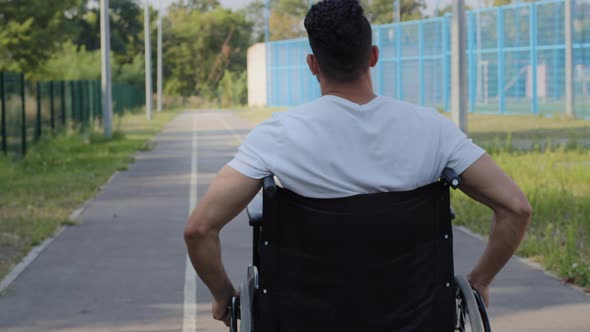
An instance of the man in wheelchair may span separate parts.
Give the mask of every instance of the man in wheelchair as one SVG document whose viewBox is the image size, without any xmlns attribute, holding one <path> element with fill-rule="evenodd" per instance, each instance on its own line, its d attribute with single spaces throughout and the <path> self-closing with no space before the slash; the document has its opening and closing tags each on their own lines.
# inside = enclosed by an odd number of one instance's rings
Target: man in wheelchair
<svg viewBox="0 0 590 332">
<path fill-rule="evenodd" d="M 242 287 L 241 310 L 243 331 L 450 331 L 470 325 L 473 331 L 482 330 L 479 311 L 485 315 L 483 303 L 477 306 L 472 287 L 485 304 L 489 304 L 489 287 L 496 275 L 515 252 L 523 237 L 531 215 L 531 207 L 521 190 L 480 147 L 476 145 L 450 121 L 433 110 L 374 94 L 369 70 L 378 62 L 379 49 L 372 45 L 372 29 L 357 0 L 325 0 L 314 5 L 305 17 L 305 25 L 313 54 L 306 55 L 309 68 L 320 84 L 322 97 L 284 112 L 278 113 L 251 131 L 233 159 L 219 173 L 191 215 L 185 229 L 185 240 L 193 266 L 213 295 L 213 317 L 229 325 L 232 312 L 237 313 L 237 293 L 222 265 L 219 231 L 249 204 L 264 185 L 262 217 L 250 210 L 254 233 L 253 266 L 249 268 L 249 282 Z M 493 211 L 489 241 L 479 261 L 465 279 L 453 277 L 451 217 L 448 182 Z M 273 175 L 280 180 L 280 186 L 274 185 Z"/>
</svg>

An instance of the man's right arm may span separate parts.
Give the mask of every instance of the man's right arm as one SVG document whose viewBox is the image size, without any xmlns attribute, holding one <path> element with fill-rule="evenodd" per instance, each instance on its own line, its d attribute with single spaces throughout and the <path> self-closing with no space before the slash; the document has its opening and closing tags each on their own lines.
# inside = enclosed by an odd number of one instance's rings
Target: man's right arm
<svg viewBox="0 0 590 332">
<path fill-rule="evenodd" d="M 470 197 L 487 206 L 493 210 L 493 218 L 488 242 L 484 252 L 468 277 L 469 281 L 473 287 L 481 293 L 487 306 L 488 303 L 488 288 L 494 278 L 515 252 L 523 238 L 532 213 L 532 209 L 525 195 L 509 176 L 504 172 L 488 154 L 484 154 L 461 174 L 462 181 L 460 189 Z"/>
</svg>

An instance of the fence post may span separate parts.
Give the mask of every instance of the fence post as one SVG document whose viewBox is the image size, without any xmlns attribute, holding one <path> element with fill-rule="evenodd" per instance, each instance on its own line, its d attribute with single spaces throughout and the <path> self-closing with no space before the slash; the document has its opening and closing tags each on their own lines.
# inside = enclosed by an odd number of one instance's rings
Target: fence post
<svg viewBox="0 0 590 332">
<path fill-rule="evenodd" d="M 382 73 L 382 61 L 378 61 L 375 70 L 376 68 L 377 76 L 377 86 L 376 91 L 377 89 L 377 94 L 381 95 L 383 93 L 382 80 L 383 82 Z M 381 53 L 381 34 L 382 28 L 378 27 L 376 27 L 376 39 L 376 43 L 375 43 Z M 399 84 L 400 82 L 396 83 Z"/>
<path fill-rule="evenodd" d="M 475 17 L 473 12 L 469 11 L 467 14 L 467 48 L 469 53 L 468 60 L 468 83 L 469 81 L 468 88 L 469 112 L 475 112 L 475 98 L 476 88 L 477 68 L 478 64 L 477 63 L 474 55 L 475 51 L 474 35 Z"/>
<path fill-rule="evenodd" d="M 445 111 L 449 111 L 449 104 L 450 84 L 448 80 L 449 75 L 448 56 L 449 49 L 448 30 L 448 16 L 444 15 L 442 22 L 442 34 L 441 38 L 443 47 L 442 68 L 442 82 L 444 91 L 443 92 L 443 99 L 444 107 Z"/>
<path fill-rule="evenodd" d="M 87 111 L 87 110 L 84 106 L 84 98 L 85 98 L 83 86 L 84 81 L 79 81 L 77 82 L 78 86 L 78 90 L 79 98 L 78 97 L 79 107 L 80 122 L 82 125 L 84 131 L 86 123 Z"/>
<path fill-rule="evenodd" d="M 70 82 L 71 108 L 71 117 L 74 127 L 77 125 L 78 118 L 76 113 L 76 109 L 75 90 L 75 85 L 74 81 L 70 81 L 69 84 Z"/>
<path fill-rule="evenodd" d="M 497 73 L 497 84 L 499 104 L 499 108 L 501 113 L 505 113 L 505 105 L 504 82 L 504 22 L 504 18 L 503 11 L 502 7 L 497 7 L 497 63 L 498 68 Z"/>
<path fill-rule="evenodd" d="M 25 95 L 25 82 L 24 73 L 21 73 L 20 76 L 21 90 L 20 88 L 21 106 L 21 132 L 22 144 L 21 149 L 22 155 L 23 157 L 26 153 L 27 149 L 26 134 L 26 118 Z"/>
<path fill-rule="evenodd" d="M 87 82 L 88 102 L 89 111 L 90 115 L 89 116 L 89 121 L 92 128 L 94 125 L 95 112 L 94 105 L 94 88 L 93 90 L 94 81 L 90 80 L 88 81 Z"/>
<path fill-rule="evenodd" d="M 0 106 L 1 124 L 0 122 L 2 135 L 1 140 L 1 145 L 3 154 L 6 155 L 7 153 L 7 144 L 6 139 L 7 141 L 6 128 L 6 103 L 5 99 L 6 95 L 5 90 L 5 73 L 0 71 L 0 98 L 1 108 Z"/>
<path fill-rule="evenodd" d="M 401 34 L 402 30 L 401 29 L 401 24 L 399 21 L 396 25 L 396 56 L 397 60 L 396 77 L 396 83 L 397 81 L 396 87 L 397 99 L 402 100 L 403 98 L 403 94 L 402 77 L 403 79 L 402 70 L 402 65 L 401 60 L 402 62 L 401 41 L 402 37 Z"/>
<path fill-rule="evenodd" d="M 286 72 L 286 82 L 287 100 L 287 104 L 290 108 L 292 105 L 292 101 L 291 94 L 292 96 L 291 81 L 291 67 L 290 58 L 291 48 L 292 42 L 290 42 L 283 46 L 284 47 L 286 48 L 286 61 L 287 65 Z"/>
<path fill-rule="evenodd" d="M 36 106 L 37 111 L 36 113 L 35 134 L 35 141 L 36 141 L 41 137 L 42 133 L 42 125 L 41 121 L 42 113 L 42 105 L 41 86 L 41 82 L 37 80 L 36 85 Z"/>
<path fill-rule="evenodd" d="M 55 94 L 54 87 L 54 81 L 49 81 L 50 87 L 50 121 L 52 132 L 55 133 L 55 114 L 54 95 Z"/>
<path fill-rule="evenodd" d="M 61 117 L 62 129 L 63 131 L 63 126 L 65 126 L 66 122 L 66 105 L 65 92 L 66 86 L 65 81 L 62 81 L 60 82 L 61 86 Z"/>
<path fill-rule="evenodd" d="M 451 42 L 452 40 L 451 80 L 452 84 L 451 89 L 451 116 L 453 121 L 463 132 L 467 132 L 467 117 L 466 110 L 467 106 L 466 65 L 466 50 L 465 19 L 464 0 L 456 0 L 453 4 L 452 31 Z"/>
<path fill-rule="evenodd" d="M 424 33 L 423 29 L 424 25 L 424 20 L 420 20 L 418 25 L 419 53 L 419 101 L 420 105 L 425 105 L 425 97 L 424 62 Z"/>
<path fill-rule="evenodd" d="M 575 118 L 574 95 L 573 52 L 573 21 L 572 17 L 574 4 L 574 0 L 565 0 L 565 27 L 564 31 L 565 35 L 565 96 L 566 98 L 565 103 L 566 115 Z"/>
<path fill-rule="evenodd" d="M 530 50 L 530 59 L 532 80 L 531 103 L 531 109 L 534 114 L 538 114 L 538 98 L 537 75 L 537 20 L 537 5 L 531 1 L 530 5 L 529 26 Z"/>
</svg>

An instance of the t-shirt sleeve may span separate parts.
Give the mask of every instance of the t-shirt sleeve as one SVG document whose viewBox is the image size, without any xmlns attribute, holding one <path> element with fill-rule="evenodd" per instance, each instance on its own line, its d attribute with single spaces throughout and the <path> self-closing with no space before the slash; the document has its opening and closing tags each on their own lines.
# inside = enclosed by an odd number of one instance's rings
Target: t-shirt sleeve
<svg viewBox="0 0 590 332">
<path fill-rule="evenodd" d="M 279 151 L 279 146 L 280 136 L 282 132 L 282 126 L 278 115 L 274 114 L 272 118 L 255 127 L 248 135 L 239 148 L 233 159 L 227 165 L 245 176 L 256 179 L 260 179 L 273 174 L 273 160 Z"/>
<path fill-rule="evenodd" d="M 470 139 L 451 121 L 441 115 L 442 121 L 440 143 L 441 161 L 445 164 L 443 168 L 447 167 L 452 169 L 458 174 L 462 173 L 486 152 L 486 151 L 477 145 Z"/>
</svg>

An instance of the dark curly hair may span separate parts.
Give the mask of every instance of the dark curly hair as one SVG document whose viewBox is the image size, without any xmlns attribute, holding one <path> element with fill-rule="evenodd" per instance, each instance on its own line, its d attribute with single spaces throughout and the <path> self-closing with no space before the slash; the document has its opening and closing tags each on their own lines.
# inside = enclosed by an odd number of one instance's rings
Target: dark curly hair
<svg viewBox="0 0 590 332">
<path fill-rule="evenodd" d="M 304 23 L 312 50 L 318 61 L 322 73 L 330 79 L 340 81 L 353 81 L 359 78 L 360 74 L 369 66 L 369 59 L 372 43 L 372 32 L 370 24 L 364 13 L 363 9 L 358 0 L 324 0 L 313 5 L 307 14 Z"/>
</svg>

